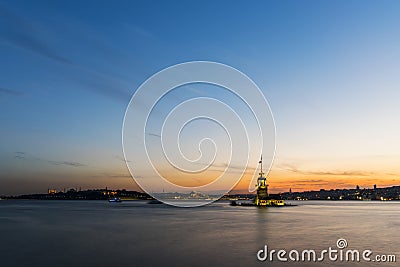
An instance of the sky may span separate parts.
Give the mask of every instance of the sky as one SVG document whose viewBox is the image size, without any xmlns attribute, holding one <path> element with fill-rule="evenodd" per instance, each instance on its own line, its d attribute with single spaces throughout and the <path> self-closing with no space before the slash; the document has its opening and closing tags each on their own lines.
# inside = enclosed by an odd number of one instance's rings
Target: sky
<svg viewBox="0 0 400 267">
<path fill-rule="evenodd" d="M 400 104 L 400 1 L 135 1 L 40 1 L 0 1 L 0 195 L 46 192 L 48 188 L 114 188 L 139 189 L 128 171 L 122 150 L 121 133 L 125 111 L 132 96 L 140 85 L 152 75 L 171 65 L 195 60 L 214 61 L 229 65 L 248 75 L 259 87 L 268 101 L 273 114 L 276 128 L 276 146 L 275 159 L 268 177 L 271 192 L 298 191 L 325 188 L 371 187 L 376 184 L 380 187 L 400 184 Z M 214 95 L 229 102 L 229 97 L 222 92 L 216 93 L 208 87 L 200 87 L 190 93 L 183 91 L 166 99 L 165 106 L 170 106 L 193 95 Z M 235 188 L 234 192 L 246 192 L 250 179 L 246 175 Z"/>
</svg>

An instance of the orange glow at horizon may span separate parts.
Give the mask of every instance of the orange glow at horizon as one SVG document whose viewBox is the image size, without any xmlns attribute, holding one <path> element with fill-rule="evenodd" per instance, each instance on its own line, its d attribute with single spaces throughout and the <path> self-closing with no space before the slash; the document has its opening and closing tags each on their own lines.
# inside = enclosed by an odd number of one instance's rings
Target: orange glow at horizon
<svg viewBox="0 0 400 267">
<path fill-rule="evenodd" d="M 376 173 L 366 174 L 345 172 L 341 173 L 331 173 L 327 172 L 326 174 L 321 173 L 311 174 L 299 174 L 286 171 L 276 170 L 272 169 L 268 175 L 267 179 L 269 186 L 269 191 L 272 193 L 277 193 L 288 192 L 291 188 L 293 192 L 310 191 L 324 189 L 328 190 L 331 189 L 343 189 L 354 188 L 358 185 L 362 188 L 372 188 L 375 183 L 379 187 L 387 187 L 396 185 L 400 185 L 400 174 L 390 173 Z M 251 177 L 247 176 L 244 176 L 231 192 L 246 193 L 248 188 Z"/>
<path fill-rule="evenodd" d="M 282 169 L 276 167 L 271 169 L 267 176 L 270 193 L 278 193 L 287 192 L 291 189 L 295 192 L 310 191 L 324 189 L 328 190 L 333 189 L 345 189 L 354 188 L 358 185 L 362 188 L 372 188 L 375 184 L 379 187 L 384 187 L 400 185 L 400 172 L 391 169 L 391 172 L 367 170 L 363 171 L 353 171 L 349 170 L 335 171 L 328 170 L 306 171 Z M 211 182 L 219 176 L 222 172 L 214 169 L 213 171 L 201 173 L 196 175 L 190 174 L 178 175 L 179 172 L 169 172 L 168 176 L 171 182 L 178 182 L 183 186 L 192 187 L 202 185 Z M 248 168 L 236 186 L 230 191 L 233 193 L 249 193 L 248 189 L 252 179 L 254 168 Z M 256 188 L 254 183 L 250 188 Z M 175 178 L 170 178 L 175 176 Z"/>
</svg>

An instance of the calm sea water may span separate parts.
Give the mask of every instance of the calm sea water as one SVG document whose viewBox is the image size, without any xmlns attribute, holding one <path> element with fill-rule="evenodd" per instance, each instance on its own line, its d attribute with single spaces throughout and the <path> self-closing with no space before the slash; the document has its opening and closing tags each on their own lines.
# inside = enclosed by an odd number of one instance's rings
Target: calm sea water
<svg viewBox="0 0 400 267">
<path fill-rule="evenodd" d="M 18 201 L 0 200 L 0 266 L 145 266 L 354 266 L 397 266 L 400 259 L 400 202 L 296 202 L 297 207 L 277 208 L 234 207 L 222 202 L 199 208 L 178 208 L 137 201 L 117 203 L 112 204 L 100 201 Z M 323 250 L 329 247 L 336 248 L 336 240 L 344 237 L 348 243 L 348 249 L 370 249 L 375 254 L 397 254 L 397 263 L 356 263 L 324 261 L 317 263 L 291 262 L 259 262 L 255 253 L 266 245 L 271 249 L 300 250 L 306 249 Z"/>
</svg>

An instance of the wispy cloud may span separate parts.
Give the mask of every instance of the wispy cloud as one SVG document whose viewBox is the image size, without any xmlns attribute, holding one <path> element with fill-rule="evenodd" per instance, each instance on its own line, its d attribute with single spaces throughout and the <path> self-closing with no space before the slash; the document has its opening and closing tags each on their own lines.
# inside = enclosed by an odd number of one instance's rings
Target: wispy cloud
<svg viewBox="0 0 400 267">
<path fill-rule="evenodd" d="M 79 67 L 81 69 L 89 74 L 89 75 L 84 76 L 77 78 L 78 82 L 83 85 L 83 88 L 97 94 L 109 97 L 125 104 L 127 104 L 131 97 L 131 92 L 125 89 L 121 82 L 109 77 L 87 69 Z"/>
<path fill-rule="evenodd" d="M 47 162 L 53 165 L 63 165 L 75 167 L 80 167 L 85 166 L 87 165 L 78 162 L 62 161 L 54 161 L 48 160 Z"/>
<path fill-rule="evenodd" d="M 326 181 L 319 179 L 312 179 L 308 180 L 296 180 L 296 182 L 298 182 L 303 183 L 301 182 L 308 183 L 315 183 L 322 182 L 326 182 Z"/>
<path fill-rule="evenodd" d="M 2 94 L 16 96 L 20 96 L 24 95 L 24 93 L 19 91 L 14 90 L 5 88 L 1 88 L 0 86 L 0 95 Z"/>
<path fill-rule="evenodd" d="M 119 155 L 115 156 L 116 159 L 117 157 L 117 159 L 122 161 L 125 162 L 132 162 L 128 160 L 125 160 L 125 158 L 121 156 L 117 156 Z"/>
<path fill-rule="evenodd" d="M 106 173 L 102 173 L 90 176 L 92 178 L 106 178 L 104 177 L 109 178 L 131 178 L 133 177 L 129 174 L 123 173 L 110 173 L 104 172 Z"/>
<path fill-rule="evenodd" d="M 15 152 L 14 154 L 14 158 L 17 159 L 21 159 L 21 160 L 25 159 L 25 152 Z"/>
<path fill-rule="evenodd" d="M 44 30 L 45 28 L 32 21 L 29 20 L 0 5 L 0 40 L 12 46 L 26 50 L 46 58 L 76 69 L 82 74 L 77 77 L 73 77 L 82 85 L 82 88 L 117 100 L 126 104 L 129 100 L 131 96 L 131 92 L 127 89 L 130 85 L 118 79 L 102 73 L 97 72 L 80 65 L 71 59 L 66 57 L 64 53 L 60 52 L 60 48 L 54 47 L 49 36 L 50 32 Z M 15 95 L 19 92 L 3 88 L 0 93 L 6 93 Z"/>
<path fill-rule="evenodd" d="M 153 133 L 147 133 L 147 135 L 156 137 L 161 138 L 161 135 Z"/>
<path fill-rule="evenodd" d="M 148 38 L 154 38 L 154 36 L 151 32 L 146 29 L 144 29 L 144 28 L 137 25 L 128 25 L 129 28 L 130 26 L 134 33 L 135 33 L 143 37 Z"/>
<path fill-rule="evenodd" d="M 304 175 L 308 175 L 327 176 L 370 176 L 374 174 L 373 172 L 360 171 L 356 170 L 345 170 L 347 171 L 336 170 L 330 171 L 332 170 L 325 171 L 321 171 L 303 170 L 299 169 L 295 166 L 288 164 L 280 164 L 278 168 L 291 172 Z"/>
<path fill-rule="evenodd" d="M 41 31 L 31 23 L 22 17 L 1 6 L 0 7 L 0 21 L 2 26 L 0 28 L 0 38 L 14 46 L 25 49 L 50 59 L 64 63 L 71 64 L 71 61 L 60 54 L 53 49 L 41 40 L 39 36 L 45 34 Z"/>
<path fill-rule="evenodd" d="M 67 161 L 59 161 L 49 160 L 29 155 L 25 152 L 20 152 L 20 151 L 14 153 L 14 159 L 20 160 L 33 161 L 40 162 L 44 162 L 53 165 L 62 165 L 74 167 L 81 167 L 86 166 L 85 164 L 77 162 Z"/>
</svg>

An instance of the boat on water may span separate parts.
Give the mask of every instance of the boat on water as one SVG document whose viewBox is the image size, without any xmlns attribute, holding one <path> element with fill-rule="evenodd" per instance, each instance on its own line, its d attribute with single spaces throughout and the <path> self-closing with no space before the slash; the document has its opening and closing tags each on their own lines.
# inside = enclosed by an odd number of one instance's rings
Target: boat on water
<svg viewBox="0 0 400 267">
<path fill-rule="evenodd" d="M 118 203 L 123 201 L 119 198 L 117 197 L 113 197 L 115 198 L 111 198 L 107 200 L 111 203 Z"/>
</svg>

